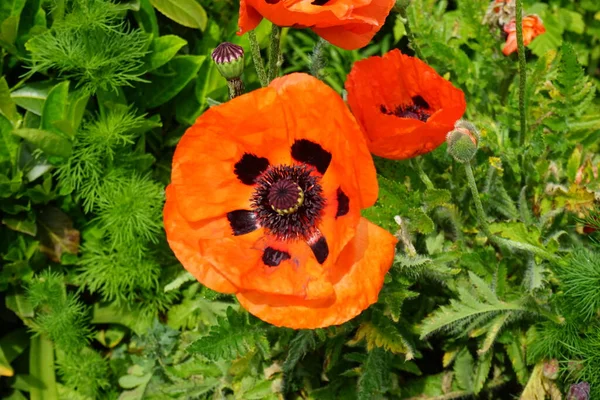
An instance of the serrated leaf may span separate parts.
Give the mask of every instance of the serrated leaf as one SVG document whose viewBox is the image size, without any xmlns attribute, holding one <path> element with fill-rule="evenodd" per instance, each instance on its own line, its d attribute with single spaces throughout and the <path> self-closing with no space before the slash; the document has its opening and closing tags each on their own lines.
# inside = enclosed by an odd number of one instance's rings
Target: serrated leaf
<svg viewBox="0 0 600 400">
<path fill-rule="evenodd" d="M 218 321 L 218 325 L 213 326 L 207 336 L 202 337 L 187 347 L 187 351 L 191 353 L 197 353 L 210 360 L 214 361 L 221 359 L 233 360 L 251 351 L 258 349 L 262 351 L 269 348 L 266 338 L 263 331 L 260 327 L 249 322 L 247 314 L 235 312 L 232 308 L 228 308 L 226 318 L 221 317 Z"/>
<path fill-rule="evenodd" d="M 391 359 L 391 355 L 380 348 L 376 348 L 368 353 L 367 358 L 361 368 L 361 374 L 359 377 L 357 387 L 357 400 L 371 400 L 386 392 L 390 384 L 389 373 L 389 364 Z"/>
<path fill-rule="evenodd" d="M 443 205 L 451 200 L 451 192 L 445 189 L 427 189 L 423 194 L 423 201 L 428 208 L 432 208 L 434 207 Z"/>
<path fill-rule="evenodd" d="M 299 330 L 291 341 L 287 355 L 282 367 L 284 374 L 288 375 L 292 372 L 299 361 L 310 351 L 316 350 L 317 342 L 314 331 L 310 330 Z"/>
<path fill-rule="evenodd" d="M 518 337 L 514 337 L 509 343 L 505 345 L 506 351 L 511 362 L 514 371 L 518 379 L 519 383 L 523 384 L 524 386 L 527 382 L 529 374 L 525 358 L 525 354 L 524 345 L 525 347 L 524 339 L 520 334 Z"/>
<path fill-rule="evenodd" d="M 408 218 L 410 230 L 419 232 L 423 234 L 428 234 L 432 232 L 435 228 L 434 223 L 428 215 L 420 208 L 413 208 L 409 210 Z"/>
<path fill-rule="evenodd" d="M 480 357 L 477 363 L 475 370 L 473 381 L 473 391 L 475 394 L 479 394 L 483 388 L 486 382 L 491 368 L 492 362 L 492 352 L 487 352 L 484 356 Z"/>
<path fill-rule="evenodd" d="M 207 21 L 207 15 L 205 10 L 199 3 L 194 0 L 150 0 L 150 3 L 159 11 L 170 19 L 184 26 L 191 28 L 199 29 L 203 31 L 206 27 Z"/>
<path fill-rule="evenodd" d="M 467 348 L 463 348 L 458 354 L 454 363 L 454 371 L 456 380 L 460 388 L 467 391 L 471 391 L 473 387 L 474 369 L 474 360 Z"/>
<path fill-rule="evenodd" d="M 393 322 L 383 315 L 377 312 L 373 314 L 371 321 L 363 323 L 356 332 L 355 336 L 349 344 L 355 344 L 364 339 L 366 342 L 368 351 L 372 351 L 374 348 L 379 347 L 396 354 L 405 354 L 406 359 L 411 361 L 415 356 L 415 348 L 408 338 L 401 333 Z"/>
</svg>

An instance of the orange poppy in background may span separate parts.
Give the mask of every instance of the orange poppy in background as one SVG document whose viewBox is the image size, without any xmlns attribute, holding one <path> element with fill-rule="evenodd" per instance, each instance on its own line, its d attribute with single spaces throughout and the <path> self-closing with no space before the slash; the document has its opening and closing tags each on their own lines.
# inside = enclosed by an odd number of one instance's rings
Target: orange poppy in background
<svg viewBox="0 0 600 400">
<path fill-rule="evenodd" d="M 532 42 L 534 38 L 546 32 L 546 30 L 540 17 L 536 15 L 530 15 L 523 18 L 522 27 L 523 25 L 523 41 L 525 46 L 527 46 Z M 516 51 L 517 51 L 518 47 L 516 33 L 516 22 L 514 19 L 504 26 L 504 32 L 508 34 L 503 50 L 503 54 L 507 56 Z"/>
<path fill-rule="evenodd" d="M 317 79 L 305 74 L 293 74 L 274 80 L 268 87 L 254 91 L 207 110 L 183 136 L 174 155 L 171 184 L 167 188 L 164 222 L 170 246 L 185 268 L 203 284 L 216 291 L 235 294 L 243 307 L 256 316 L 275 325 L 293 328 L 314 328 L 340 324 L 352 318 L 376 301 L 386 273 L 392 264 L 396 241 L 393 235 L 362 218 L 359 211 L 374 204 L 378 191 L 375 169 L 360 128 L 338 94 Z"/>
<path fill-rule="evenodd" d="M 351 50 L 366 46 L 383 25 L 396 0 L 240 0 L 239 27 L 239 35 L 255 28 L 264 17 L 278 26 L 305 28 L 311 28 L 315 33 L 336 46 L 346 49 Z"/>
<path fill-rule="evenodd" d="M 373 154 L 390 159 L 406 159 L 432 151 L 445 141 L 446 134 L 454 128 L 455 122 L 461 118 L 466 109 L 464 94 L 441 76 L 432 68 L 420 60 L 403 54 L 397 49 L 389 52 L 382 57 L 375 56 L 355 63 L 347 79 L 345 86 L 348 93 L 348 103 L 353 113 L 361 125 L 366 136 L 369 148 Z"/>
</svg>

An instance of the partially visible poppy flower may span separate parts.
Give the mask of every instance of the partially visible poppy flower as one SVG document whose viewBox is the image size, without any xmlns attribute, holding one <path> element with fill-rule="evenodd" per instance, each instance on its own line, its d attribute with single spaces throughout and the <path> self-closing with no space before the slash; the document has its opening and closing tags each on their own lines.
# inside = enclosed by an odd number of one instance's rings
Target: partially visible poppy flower
<svg viewBox="0 0 600 400">
<path fill-rule="evenodd" d="M 515 0 L 493 0 L 489 5 L 483 20 L 484 24 L 494 25 L 498 25 L 502 26 L 510 22 L 510 20 L 515 18 L 516 6 Z"/>
<path fill-rule="evenodd" d="M 534 38 L 546 32 L 546 30 L 540 17 L 536 15 L 530 15 L 523 18 L 523 37 L 524 45 L 527 46 L 532 42 Z M 514 19 L 504 26 L 504 32 L 508 34 L 507 39 L 502 51 L 504 55 L 508 56 L 509 55 L 517 50 L 516 23 Z"/>
<path fill-rule="evenodd" d="M 359 127 L 340 97 L 328 86 L 307 74 L 292 74 L 275 80 L 267 87 L 241 96 L 206 111 L 181 139 L 173 159 L 172 182 L 168 187 L 164 218 L 168 241 L 178 260 L 203 284 L 216 291 L 235 294 L 243 307 L 256 316 L 275 325 L 296 328 L 314 328 L 340 324 L 352 318 L 376 301 L 385 275 L 392 263 L 396 240 L 391 234 L 362 218 L 359 211 L 376 201 L 378 189 L 374 165 Z"/>
<path fill-rule="evenodd" d="M 366 46 L 383 25 L 396 0 L 240 0 L 239 27 L 239 35 L 253 29 L 259 24 L 263 17 L 275 24 L 281 26 L 301 28 L 310 28 L 317 34 L 334 45 L 345 49 L 352 50 Z"/>
<path fill-rule="evenodd" d="M 406 159 L 432 151 L 443 143 L 448 132 L 452 130 L 456 121 L 460 119 L 466 109 L 464 94 L 441 76 L 433 69 L 419 59 L 402 54 L 399 50 L 395 49 L 381 57 L 375 56 L 355 63 L 347 79 L 345 86 L 348 93 L 348 103 L 353 113 L 361 125 L 367 138 L 369 148 L 374 155 L 394 159 Z"/>
</svg>

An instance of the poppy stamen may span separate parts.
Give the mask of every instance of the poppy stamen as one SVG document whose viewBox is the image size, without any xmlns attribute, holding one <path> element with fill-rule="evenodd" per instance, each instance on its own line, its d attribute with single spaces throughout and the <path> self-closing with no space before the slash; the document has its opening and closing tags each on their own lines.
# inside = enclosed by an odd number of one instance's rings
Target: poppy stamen
<svg viewBox="0 0 600 400">
<path fill-rule="evenodd" d="M 401 105 L 396 107 L 393 111 L 388 109 L 385 105 L 380 105 L 380 111 L 384 114 L 389 115 L 393 115 L 400 118 L 407 118 L 419 120 L 423 122 L 427 122 L 431 114 L 430 106 L 422 96 L 418 95 L 411 98 L 412 103 L 407 105 Z"/>
<path fill-rule="evenodd" d="M 301 239 L 306 240 L 314 234 L 321 219 L 325 203 L 320 182 L 320 177 L 310 174 L 315 170 L 310 166 L 304 164 L 292 166 L 284 165 L 271 166 L 256 180 L 256 188 L 251 198 L 251 203 L 258 225 L 265 228 L 268 233 L 283 241 Z"/>
<path fill-rule="evenodd" d="M 304 202 L 304 192 L 298 185 L 289 179 L 282 179 L 271 186 L 271 187 L 267 196 L 271 208 L 280 215 L 290 214 L 296 212 L 298 209 Z"/>
</svg>

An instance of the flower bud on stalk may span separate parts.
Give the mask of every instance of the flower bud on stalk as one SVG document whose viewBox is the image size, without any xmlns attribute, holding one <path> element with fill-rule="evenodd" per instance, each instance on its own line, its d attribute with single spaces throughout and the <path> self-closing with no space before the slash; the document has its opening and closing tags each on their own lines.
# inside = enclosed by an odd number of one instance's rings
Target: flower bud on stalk
<svg viewBox="0 0 600 400">
<path fill-rule="evenodd" d="M 460 120 L 455 125 L 455 129 L 448 133 L 446 139 L 448 146 L 448 153 L 457 161 L 461 163 L 465 163 L 470 161 L 473 158 L 477 151 L 480 138 L 479 132 L 473 124 L 464 120 Z"/>
<path fill-rule="evenodd" d="M 543 374 L 547 379 L 554 380 L 558 377 L 559 369 L 559 364 L 557 359 L 552 359 L 543 363 Z"/>
<path fill-rule="evenodd" d="M 242 47 L 228 42 L 222 42 L 212 53 L 212 57 L 218 70 L 223 77 L 227 79 L 231 99 L 244 93 L 244 85 L 241 77 L 244 67 L 244 51 Z"/>
<path fill-rule="evenodd" d="M 567 400 L 589 400 L 590 391 L 590 387 L 589 383 L 585 382 L 581 382 L 577 384 L 571 385 L 567 396 Z"/>
</svg>

